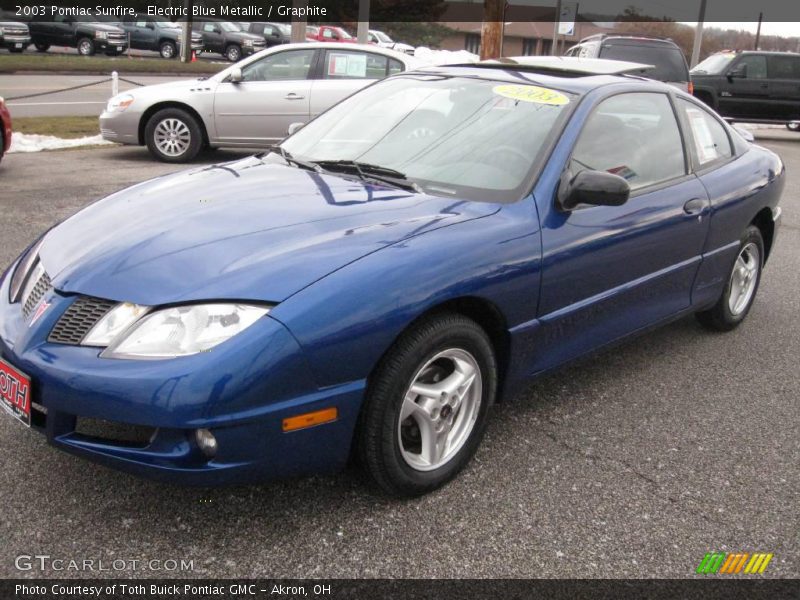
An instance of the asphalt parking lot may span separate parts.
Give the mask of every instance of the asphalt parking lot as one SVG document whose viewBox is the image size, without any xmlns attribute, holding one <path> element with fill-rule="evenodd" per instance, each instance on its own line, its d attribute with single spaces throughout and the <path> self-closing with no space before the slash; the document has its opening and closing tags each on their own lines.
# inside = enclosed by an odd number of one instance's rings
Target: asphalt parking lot
<svg viewBox="0 0 800 600">
<path fill-rule="evenodd" d="M 338 475 L 232 489 L 185 489 L 140 480 L 53 450 L 38 434 L 0 414 L 0 577 L 155 576 L 258 577 L 545 577 L 582 578 L 691 576 L 707 551 L 761 551 L 775 554 L 764 576 L 800 578 L 800 323 L 800 134 L 768 129 L 760 141 L 781 154 L 788 167 L 783 224 L 754 307 L 744 325 L 730 334 L 709 334 L 689 318 L 541 378 L 525 394 L 495 408 L 484 444 L 463 475 L 440 491 L 412 501 L 390 501 L 367 488 L 355 468 Z M 150 177 L 182 168 L 153 162 L 142 148 L 112 148 L 7 156 L 0 165 L 0 263 L 6 267 L 37 233 L 103 195 Z M 63 559 L 194 560 L 194 572 L 19 572 L 13 564 L 20 554 L 44 554 Z M 229 160 L 244 154 L 222 151 L 202 156 L 201 162 Z"/>
</svg>

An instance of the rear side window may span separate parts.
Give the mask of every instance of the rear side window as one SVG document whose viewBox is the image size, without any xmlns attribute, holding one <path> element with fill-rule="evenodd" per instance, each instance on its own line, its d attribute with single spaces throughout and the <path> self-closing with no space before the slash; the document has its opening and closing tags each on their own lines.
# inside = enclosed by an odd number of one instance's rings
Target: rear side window
<svg viewBox="0 0 800 600">
<path fill-rule="evenodd" d="M 726 159 L 733 155 L 730 139 L 722 123 L 707 111 L 694 103 L 683 99 L 678 99 L 678 106 L 685 116 L 691 133 L 693 154 L 696 161 L 701 168 Z"/>
<path fill-rule="evenodd" d="M 769 55 L 768 60 L 768 65 L 769 77 L 773 79 L 785 79 L 800 80 L 800 57 L 794 56 Z"/>
<path fill-rule="evenodd" d="M 604 44 L 600 53 L 600 58 L 631 61 L 651 65 L 656 67 L 644 73 L 646 77 L 666 82 L 689 82 L 688 68 L 685 59 L 680 49 L 674 46 L 665 44 L 654 45 L 642 44 L 633 44 L 629 42 L 617 43 L 611 41 Z"/>
<path fill-rule="evenodd" d="M 627 180 L 632 190 L 663 182 L 686 174 L 686 163 L 680 133 L 674 112 L 667 96 L 659 93 L 625 93 L 606 99 L 595 110 L 586 122 L 573 153 L 570 169 L 574 175 L 585 169 L 604 171 L 619 175 Z"/>
<path fill-rule="evenodd" d="M 386 56 L 356 51 L 327 50 L 324 68 L 324 78 L 329 79 L 380 79 L 386 77 L 388 70 L 388 60 Z"/>
</svg>

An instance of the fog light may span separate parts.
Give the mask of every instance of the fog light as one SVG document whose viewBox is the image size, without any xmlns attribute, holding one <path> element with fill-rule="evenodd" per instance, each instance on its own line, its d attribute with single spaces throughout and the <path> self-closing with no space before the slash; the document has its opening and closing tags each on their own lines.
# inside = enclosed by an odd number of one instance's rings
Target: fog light
<svg viewBox="0 0 800 600">
<path fill-rule="evenodd" d="M 218 446 L 217 441 L 213 434 L 207 429 L 197 429 L 195 435 L 197 444 L 200 449 L 209 459 L 214 457 L 217 451 Z"/>
</svg>

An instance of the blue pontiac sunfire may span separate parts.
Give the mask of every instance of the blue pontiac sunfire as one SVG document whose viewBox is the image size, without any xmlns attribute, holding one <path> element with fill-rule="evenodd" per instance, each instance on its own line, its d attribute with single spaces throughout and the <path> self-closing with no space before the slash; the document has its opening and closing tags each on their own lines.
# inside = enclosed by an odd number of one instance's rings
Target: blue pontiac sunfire
<svg viewBox="0 0 800 600">
<path fill-rule="evenodd" d="M 339 469 L 354 455 L 380 487 L 394 496 L 419 495 L 440 486 L 464 467 L 479 445 L 492 405 L 538 374 L 625 337 L 692 313 L 709 329 L 732 330 L 748 315 L 776 237 L 785 169 L 778 155 L 751 143 L 696 99 L 667 85 L 629 74 L 643 65 L 582 59 L 509 59 L 472 65 L 433 67 L 384 79 L 343 101 L 264 154 L 153 179 L 107 197 L 52 228 L 26 250 L 4 275 L 0 292 L 0 394 L 5 408 L 61 449 L 119 469 L 167 481 L 201 485 L 242 483 Z"/>
</svg>

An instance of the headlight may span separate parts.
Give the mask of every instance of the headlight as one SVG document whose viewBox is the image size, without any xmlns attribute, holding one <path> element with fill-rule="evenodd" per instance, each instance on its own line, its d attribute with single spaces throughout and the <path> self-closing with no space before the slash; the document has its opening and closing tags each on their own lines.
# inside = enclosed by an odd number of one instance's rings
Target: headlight
<svg viewBox="0 0 800 600">
<path fill-rule="evenodd" d="M 134 97 L 130 94 L 120 94 L 111 98 L 108 103 L 106 109 L 107 112 L 121 112 L 127 109 L 134 101 Z"/>
<path fill-rule="evenodd" d="M 97 39 L 104 40 L 108 38 L 108 32 L 100 31 L 96 31 L 95 34 L 95 38 Z"/>
<path fill-rule="evenodd" d="M 11 279 L 9 290 L 9 300 L 13 303 L 18 301 L 24 284 L 38 258 L 38 252 L 44 240 L 44 235 L 38 242 L 34 244 L 20 260 Z"/>
<path fill-rule="evenodd" d="M 246 46 L 253 46 L 254 42 L 254 40 L 250 39 L 246 39 L 243 41 L 243 45 Z"/>
<path fill-rule="evenodd" d="M 81 343 L 82 345 L 93 346 L 100 346 L 105 347 L 112 343 L 117 336 L 123 332 L 140 318 L 148 311 L 148 307 L 125 302 L 118 305 L 107 313 L 95 325 L 86 335 Z"/>
<path fill-rule="evenodd" d="M 5 31 L 3 27 L 0 27 L 0 36 L 4 35 L 5 33 Z"/>
<path fill-rule="evenodd" d="M 122 358 L 145 359 L 168 358 L 192 355 L 209 350 L 244 330 L 270 311 L 268 307 L 242 304 L 199 304 L 166 308 L 150 313 L 143 317 L 114 341 L 100 356 L 107 358 Z"/>
</svg>

